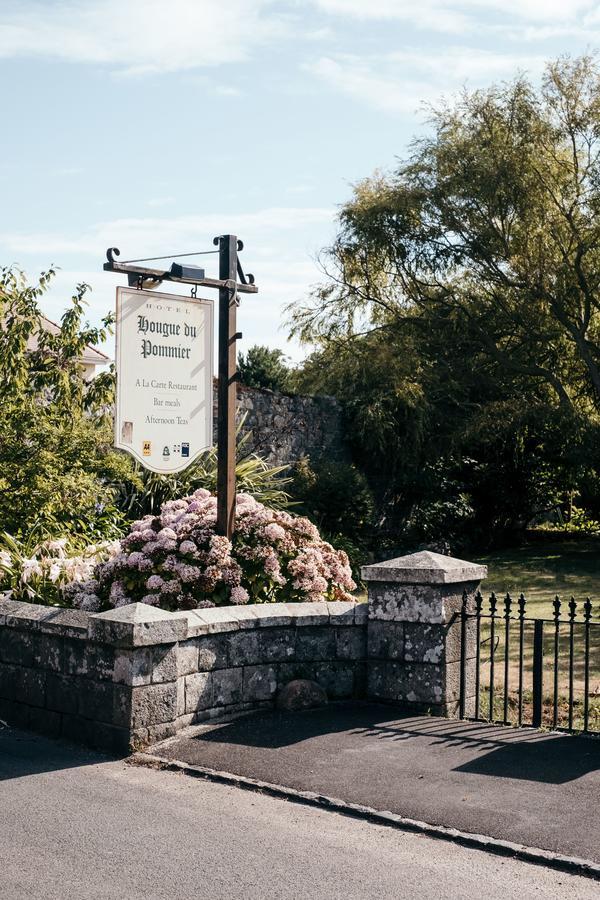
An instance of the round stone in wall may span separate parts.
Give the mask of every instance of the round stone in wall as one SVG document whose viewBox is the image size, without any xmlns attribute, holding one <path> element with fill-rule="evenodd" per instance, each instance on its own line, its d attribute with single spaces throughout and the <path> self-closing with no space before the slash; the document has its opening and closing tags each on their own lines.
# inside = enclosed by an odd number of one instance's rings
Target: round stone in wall
<svg viewBox="0 0 600 900">
<path fill-rule="evenodd" d="M 284 711 L 295 711 L 323 706 L 327 704 L 327 695 L 325 691 L 317 682 L 306 679 L 296 679 L 283 686 L 279 692 L 277 699 L 277 708 Z"/>
</svg>

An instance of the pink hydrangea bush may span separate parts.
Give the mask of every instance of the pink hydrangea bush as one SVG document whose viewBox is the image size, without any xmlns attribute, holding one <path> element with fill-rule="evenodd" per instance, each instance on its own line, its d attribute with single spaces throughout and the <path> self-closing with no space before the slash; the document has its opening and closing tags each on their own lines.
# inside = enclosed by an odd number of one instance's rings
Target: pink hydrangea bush
<svg viewBox="0 0 600 900">
<path fill-rule="evenodd" d="M 87 609 L 119 607 L 136 600 L 170 610 L 182 610 L 230 604 L 351 599 L 349 592 L 355 588 L 347 555 L 322 540 L 317 529 L 308 519 L 268 508 L 246 494 L 238 494 L 234 536 L 232 542 L 216 533 L 217 498 L 204 489 L 199 489 L 189 497 L 164 503 L 159 516 L 147 516 L 133 524 L 130 533 L 121 539 L 121 551 L 96 569 L 95 579 L 69 588 L 72 605 Z"/>
</svg>

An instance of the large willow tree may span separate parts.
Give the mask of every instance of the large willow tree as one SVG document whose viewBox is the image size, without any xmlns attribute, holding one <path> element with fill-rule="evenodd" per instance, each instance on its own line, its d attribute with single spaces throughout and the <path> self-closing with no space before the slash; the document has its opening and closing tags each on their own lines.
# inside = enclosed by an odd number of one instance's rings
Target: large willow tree
<svg viewBox="0 0 600 900">
<path fill-rule="evenodd" d="M 328 279 L 307 305 L 293 309 L 293 328 L 303 338 L 322 348 L 307 369 L 307 382 L 327 381 L 345 358 L 352 370 L 361 356 L 374 359 L 396 353 L 396 365 L 388 365 L 387 405 L 391 394 L 402 400 L 399 408 L 417 410 L 425 444 L 436 445 L 435 457 L 440 458 L 440 435 L 449 444 L 457 441 L 462 456 L 475 434 L 494 433 L 504 421 L 516 436 L 521 423 L 535 412 L 536 421 L 527 425 L 528 436 L 544 446 L 545 461 L 559 466 L 565 489 L 573 491 L 573 462 L 564 446 L 565 427 L 573 436 L 572 445 L 588 451 L 579 426 L 595 422 L 600 400 L 600 72 L 594 56 L 549 63 L 538 88 L 525 77 L 481 91 L 469 92 L 433 111 L 429 135 L 412 143 L 409 157 L 391 174 L 378 174 L 358 184 L 341 212 L 338 238 L 323 257 Z M 374 391 L 357 412 L 357 426 L 367 440 L 385 419 Z M 532 442 L 512 443 L 510 453 L 530 453 Z M 550 426 L 551 419 L 562 423 L 563 438 Z"/>
</svg>

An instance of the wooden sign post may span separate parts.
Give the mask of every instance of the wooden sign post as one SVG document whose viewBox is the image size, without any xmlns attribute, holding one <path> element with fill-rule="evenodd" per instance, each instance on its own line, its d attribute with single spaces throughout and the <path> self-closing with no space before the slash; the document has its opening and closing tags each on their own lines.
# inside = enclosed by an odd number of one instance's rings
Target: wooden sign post
<svg viewBox="0 0 600 900">
<path fill-rule="evenodd" d="M 236 486 L 235 482 L 236 446 L 237 359 L 236 342 L 242 335 L 236 331 L 236 317 L 239 293 L 257 293 L 253 275 L 244 275 L 237 253 L 243 249 L 243 243 L 234 235 L 227 234 L 215 237 L 213 243 L 218 250 L 134 260 L 120 263 L 114 258 L 120 255 L 118 248 L 109 248 L 103 270 L 127 274 L 130 287 L 151 289 L 165 281 L 192 285 L 192 298 L 196 297 L 197 286 L 219 289 L 218 332 L 218 404 L 217 437 L 218 469 L 217 476 L 217 532 L 231 539 L 234 531 Z M 211 253 L 219 253 L 219 279 L 206 278 L 204 270 L 194 266 L 173 264 L 169 271 L 136 265 L 140 263 L 177 257 L 202 255 Z M 144 458 L 139 461 L 144 465 Z"/>
<path fill-rule="evenodd" d="M 217 531 L 231 539 L 234 530 L 236 486 L 235 472 L 236 458 L 237 355 L 236 343 L 239 336 L 236 328 L 237 298 L 237 238 L 233 235 L 225 235 L 215 239 L 219 246 L 219 277 L 225 284 L 219 289 L 218 372 L 218 405 L 217 438 L 218 467 L 217 482 Z"/>
</svg>

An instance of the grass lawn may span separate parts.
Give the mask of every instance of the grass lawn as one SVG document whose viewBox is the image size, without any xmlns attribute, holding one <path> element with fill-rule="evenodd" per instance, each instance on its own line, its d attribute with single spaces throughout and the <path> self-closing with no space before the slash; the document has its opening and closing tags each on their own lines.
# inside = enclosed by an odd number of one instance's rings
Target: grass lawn
<svg viewBox="0 0 600 900">
<path fill-rule="evenodd" d="M 493 591 L 501 597 L 508 591 L 515 599 L 522 591 L 528 600 L 527 615 L 539 617 L 552 617 L 552 602 L 557 593 L 564 601 L 573 596 L 580 602 L 589 596 L 592 601 L 594 619 L 600 614 L 600 538 L 574 538 L 555 542 L 535 542 L 519 548 L 499 551 L 488 555 L 476 555 L 473 559 L 488 566 L 489 576 L 482 584 L 482 593 L 486 595 Z"/>
<path fill-rule="evenodd" d="M 484 555 L 468 554 L 467 559 L 488 565 L 489 576 L 480 586 L 485 599 L 484 614 L 489 611 L 487 599 L 492 590 L 498 595 L 498 614 L 503 615 L 503 598 L 508 590 L 515 602 L 521 592 L 527 597 L 527 618 L 553 618 L 552 602 L 557 594 L 566 603 L 562 610 L 559 642 L 558 725 L 567 727 L 569 682 L 568 673 L 568 601 L 573 595 L 578 602 L 578 621 L 582 622 L 582 602 L 589 596 L 594 606 L 590 639 L 590 731 L 600 733 L 600 538 L 582 537 L 554 541 L 533 541 L 525 546 Z M 553 695 L 554 625 L 544 625 L 543 725 L 551 728 L 553 717 Z M 511 723 L 517 723 L 519 659 L 517 610 L 516 603 L 512 613 L 511 640 L 509 650 L 508 718 Z M 583 728 L 584 667 L 583 640 L 583 623 L 575 627 L 574 662 L 574 729 Z M 493 719 L 501 720 L 504 695 L 503 673 L 505 653 L 504 624 L 499 620 L 496 629 L 495 643 L 496 687 Z M 481 630 L 481 702 L 480 712 L 483 718 L 489 716 L 489 697 L 490 647 L 489 620 L 483 619 Z M 533 625 L 527 622 L 524 635 L 524 724 L 531 721 L 532 699 Z M 366 600 L 366 591 L 361 591 L 357 599 Z"/>
<path fill-rule="evenodd" d="M 499 597 L 498 612 L 503 613 L 502 598 L 508 591 L 515 600 L 522 591 L 527 596 L 527 617 L 552 618 L 552 602 L 556 594 L 565 602 L 573 595 L 578 602 L 578 621 L 582 613 L 581 603 L 589 596 L 593 605 L 593 621 L 598 623 L 591 631 L 590 680 L 590 729 L 600 731 L 600 538 L 575 538 L 553 542 L 533 542 L 520 548 L 472 557 L 488 566 L 489 575 L 482 587 L 486 602 L 483 610 L 487 613 L 487 596 L 493 590 Z M 565 603 L 562 610 L 559 675 L 559 724 L 566 727 L 568 710 L 568 609 Z M 550 725 L 552 717 L 553 649 L 553 625 L 544 628 L 544 724 Z M 574 678 L 575 699 L 574 725 L 582 728 L 583 685 L 583 626 L 578 625 L 575 632 Z M 509 720 L 516 721 L 516 686 L 518 678 L 518 651 L 515 621 L 509 656 L 510 661 Z M 528 623 L 525 634 L 525 657 L 524 676 L 525 698 L 525 721 L 530 720 L 532 655 L 532 626 Z M 490 713 L 486 689 L 489 682 L 489 624 L 485 620 L 482 624 L 482 714 Z M 497 625 L 496 667 L 498 681 L 496 719 L 501 715 L 500 706 L 503 697 L 502 670 L 505 651 L 502 622 Z M 513 617 L 518 611 L 513 607 Z"/>
</svg>

